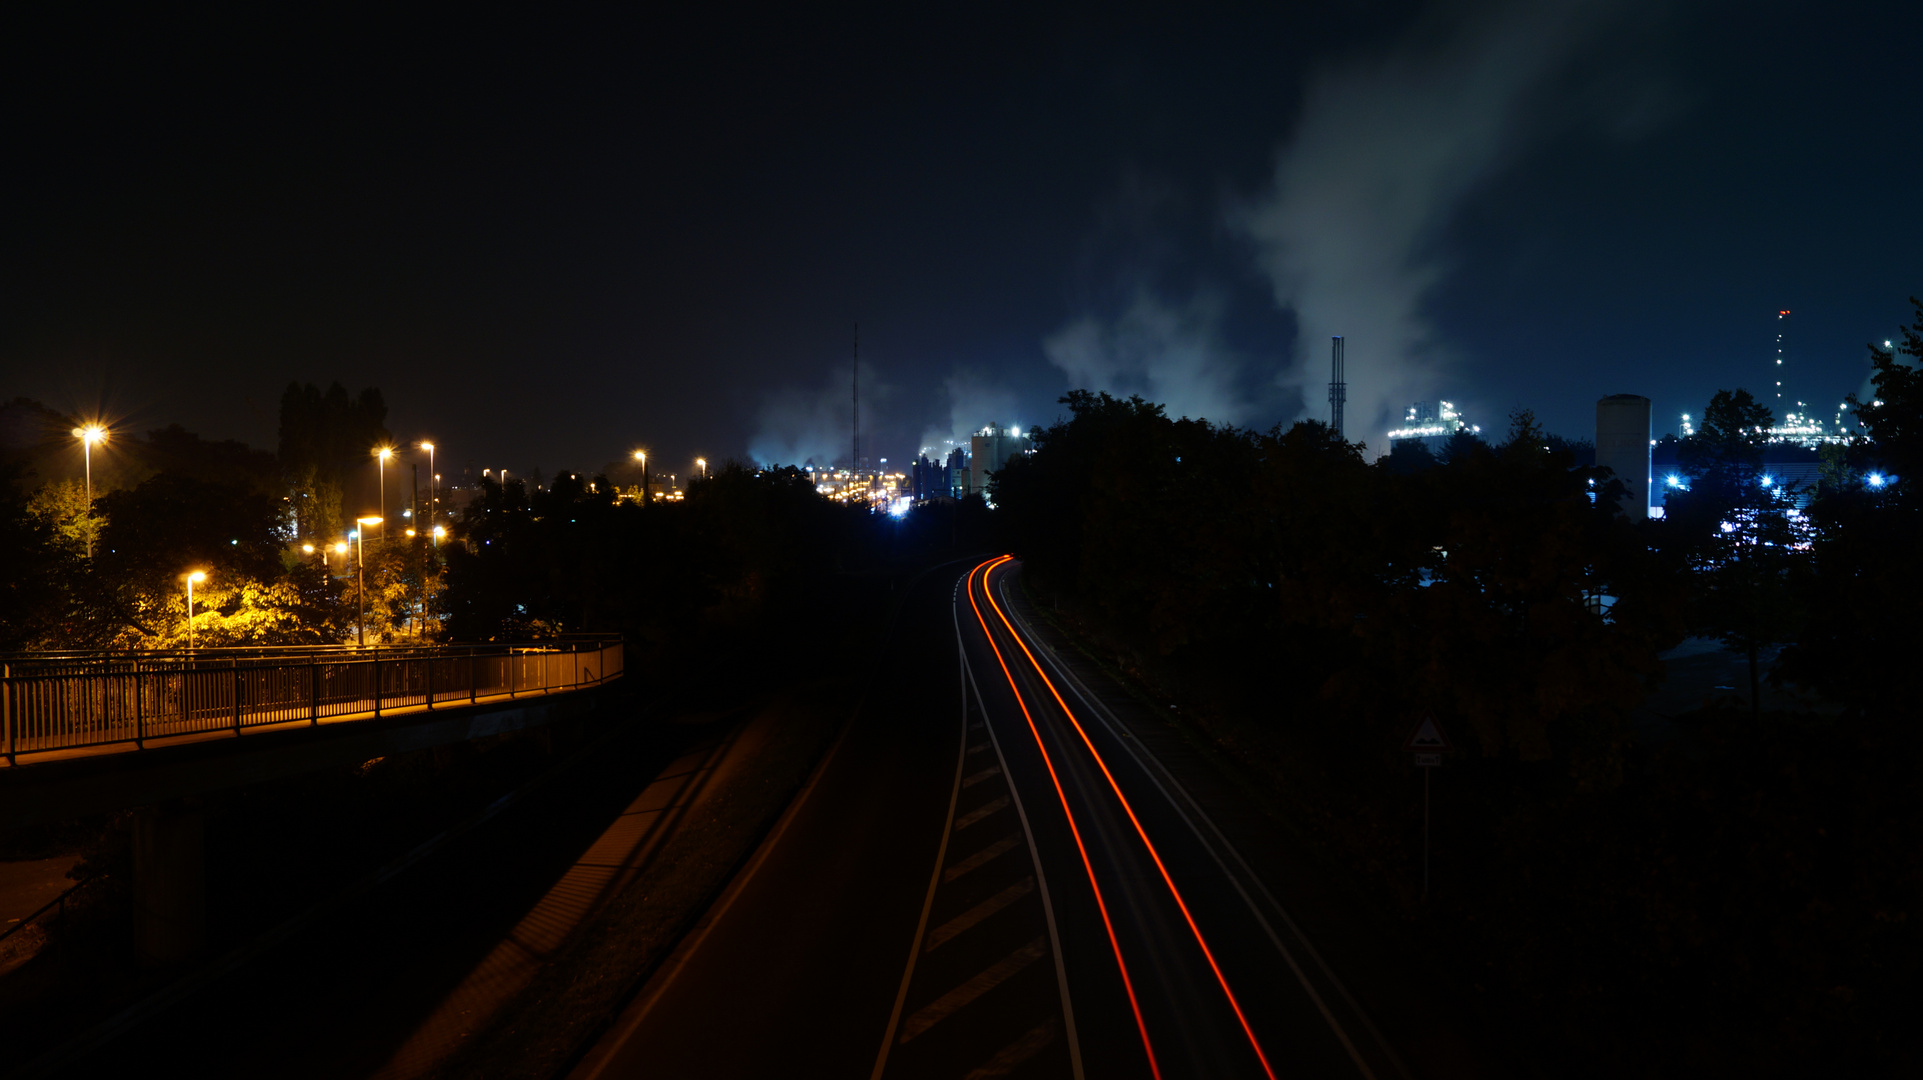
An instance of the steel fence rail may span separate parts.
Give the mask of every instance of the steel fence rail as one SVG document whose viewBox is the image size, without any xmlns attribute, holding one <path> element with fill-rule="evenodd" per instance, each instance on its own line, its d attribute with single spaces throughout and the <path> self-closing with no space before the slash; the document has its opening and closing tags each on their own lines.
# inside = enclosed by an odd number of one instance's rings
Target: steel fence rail
<svg viewBox="0 0 1923 1080">
<path fill-rule="evenodd" d="M 9 766 L 35 754 L 114 746 L 143 750 L 150 741 L 274 726 L 375 718 L 401 710 L 466 706 L 485 700 L 572 691 L 598 686 L 622 675 L 624 643 L 599 638 L 506 645 L 350 650 L 330 648 L 299 651 L 234 650 L 215 653 L 10 655 L 0 659 L 0 744 Z"/>
</svg>

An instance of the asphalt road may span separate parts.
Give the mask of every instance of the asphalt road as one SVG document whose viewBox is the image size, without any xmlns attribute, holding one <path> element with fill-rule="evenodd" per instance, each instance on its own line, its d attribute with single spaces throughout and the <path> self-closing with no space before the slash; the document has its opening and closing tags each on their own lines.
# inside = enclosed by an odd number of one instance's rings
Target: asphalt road
<svg viewBox="0 0 1923 1080">
<path fill-rule="evenodd" d="M 758 860 L 575 1071 L 575 1077 L 734 1077 L 782 1075 L 901 1077 L 1408 1076 L 1407 1070 L 1343 982 L 1196 802 L 1119 718 L 1026 627 L 1005 560 L 937 569 L 911 585 L 886 643 L 872 659 L 872 681 L 860 712 Z"/>
</svg>

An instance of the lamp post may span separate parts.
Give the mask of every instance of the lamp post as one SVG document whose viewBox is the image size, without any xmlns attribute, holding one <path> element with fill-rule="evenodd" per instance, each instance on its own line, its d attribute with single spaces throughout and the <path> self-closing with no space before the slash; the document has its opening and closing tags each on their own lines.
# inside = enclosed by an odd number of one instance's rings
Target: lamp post
<svg viewBox="0 0 1923 1080">
<path fill-rule="evenodd" d="M 651 494 L 649 489 L 646 454 L 645 450 L 634 450 L 634 458 L 640 462 L 642 470 L 642 502 L 645 506 L 651 502 Z"/>
<path fill-rule="evenodd" d="M 194 651 L 195 646 L 194 627 L 194 584 L 205 579 L 205 573 L 197 570 L 185 574 L 187 602 L 187 620 L 190 654 Z"/>
<path fill-rule="evenodd" d="M 357 648 L 365 648 L 364 632 L 366 612 L 364 570 L 364 534 L 366 526 L 372 524 L 381 524 L 383 520 L 381 516 L 368 516 L 356 519 L 357 528 L 355 533 L 357 574 L 357 591 L 359 602 L 359 622 L 357 626 Z"/>
<path fill-rule="evenodd" d="M 377 458 L 377 471 L 379 475 L 380 499 L 380 514 L 384 515 L 386 511 L 384 493 L 384 464 L 393 454 L 393 449 L 389 447 L 381 447 L 376 449 L 374 453 Z M 371 519 L 377 523 L 383 521 L 379 515 Z M 383 524 L 382 541 L 384 545 L 385 533 Z"/>
<path fill-rule="evenodd" d="M 347 545 L 343 542 L 337 542 L 333 549 L 335 553 L 344 557 L 347 550 Z M 323 565 L 328 566 L 325 551 L 323 548 Z"/>
<path fill-rule="evenodd" d="M 435 490 L 435 483 L 438 478 L 435 472 L 435 445 L 431 442 L 424 441 L 418 445 L 430 454 L 430 494 L 429 511 L 427 524 L 432 527 L 436 507 Z"/>
<path fill-rule="evenodd" d="M 105 441 L 106 430 L 98 424 L 89 424 L 72 429 L 72 435 L 82 440 L 85 463 L 87 514 L 91 519 L 91 446 L 96 442 Z M 92 549 L 92 531 L 90 527 L 86 531 L 87 556 L 91 559 Z"/>
<path fill-rule="evenodd" d="M 697 458 L 696 464 L 701 471 L 702 479 L 704 480 L 708 479 L 708 471 L 707 464 L 704 458 Z"/>
</svg>

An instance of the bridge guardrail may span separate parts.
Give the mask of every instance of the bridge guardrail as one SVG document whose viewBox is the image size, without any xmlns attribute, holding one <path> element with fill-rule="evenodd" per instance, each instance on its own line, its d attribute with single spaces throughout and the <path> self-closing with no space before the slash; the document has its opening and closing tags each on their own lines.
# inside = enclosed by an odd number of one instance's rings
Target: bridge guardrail
<svg viewBox="0 0 1923 1080">
<path fill-rule="evenodd" d="M 97 656 L 16 654 L 0 661 L 0 746 L 10 767 L 22 756 L 124 744 L 142 750 L 150 740 L 297 723 L 312 725 L 348 717 L 372 719 L 397 710 L 473 704 L 482 700 L 571 691 L 601 685 L 623 674 L 623 644 L 619 639 L 405 649 L 314 650 L 302 655 L 240 649 L 231 654 L 101 654 Z"/>
</svg>

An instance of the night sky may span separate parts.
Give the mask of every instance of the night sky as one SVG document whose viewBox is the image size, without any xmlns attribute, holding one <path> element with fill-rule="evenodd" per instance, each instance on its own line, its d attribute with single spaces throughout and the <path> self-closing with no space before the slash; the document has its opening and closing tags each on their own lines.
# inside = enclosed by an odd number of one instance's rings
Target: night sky
<svg viewBox="0 0 1923 1080">
<path fill-rule="evenodd" d="M 1659 433 L 1723 386 L 1767 390 L 1778 309 L 1793 309 L 1791 387 L 1827 416 L 1868 374 L 1864 342 L 1893 337 L 1918 280 L 1919 93 L 1911 57 L 1923 17 L 1912 5 L 1584 3 L 1273 5 L 1233 14 L 889 6 L 870 12 L 641 7 L 574 20 L 542 10 L 413 18 L 243 6 L 189 18 L 61 8 L 41 21 L 4 16 L 6 254 L 0 282 L 0 393 L 105 416 L 134 431 L 177 421 L 208 436 L 274 446 L 276 403 L 289 380 L 382 388 L 397 438 L 435 438 L 443 468 L 591 469 L 646 445 L 662 471 L 690 471 L 693 457 L 846 462 L 850 341 L 860 321 L 865 453 L 892 461 L 986 422 L 1045 424 L 1070 386 L 1143 393 L 1181 413 L 1263 428 L 1326 412 L 1327 335 L 1347 335 L 1351 436 L 1371 443 L 1412 400 L 1449 398 L 1489 429 L 1526 404 L 1556 433 L 1590 437 L 1596 397 L 1629 391 L 1653 397 Z"/>
</svg>

